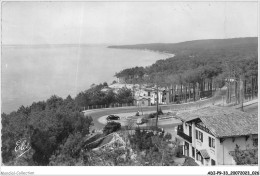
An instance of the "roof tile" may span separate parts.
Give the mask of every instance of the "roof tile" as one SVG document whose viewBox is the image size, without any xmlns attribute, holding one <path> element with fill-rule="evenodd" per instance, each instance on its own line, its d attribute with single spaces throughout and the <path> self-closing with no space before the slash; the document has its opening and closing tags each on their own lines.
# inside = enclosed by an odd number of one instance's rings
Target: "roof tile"
<svg viewBox="0 0 260 176">
<path fill-rule="evenodd" d="M 252 115 L 229 107 L 225 107 L 211 106 L 213 107 L 208 107 L 195 110 L 179 114 L 178 115 L 179 118 L 186 122 L 194 120 L 199 118 L 216 137 L 226 137 L 237 136 L 254 134 L 258 134 L 258 119 L 256 115 Z"/>
</svg>

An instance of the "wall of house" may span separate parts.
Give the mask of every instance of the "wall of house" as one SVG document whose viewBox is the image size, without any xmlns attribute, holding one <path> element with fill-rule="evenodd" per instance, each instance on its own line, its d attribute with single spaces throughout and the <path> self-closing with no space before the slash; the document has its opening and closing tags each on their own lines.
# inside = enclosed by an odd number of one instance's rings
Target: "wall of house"
<svg viewBox="0 0 260 176">
<path fill-rule="evenodd" d="M 189 157 L 193 158 L 197 164 L 201 165 L 210 166 L 211 164 L 211 159 L 215 160 L 216 165 L 217 163 L 217 148 L 216 141 L 217 143 L 217 138 L 216 138 L 212 135 L 196 127 L 194 122 L 191 124 L 192 128 L 192 144 L 189 145 Z M 203 165 L 200 161 L 197 161 L 196 159 L 196 149 L 199 151 L 200 150 L 206 149 L 210 157 L 210 159 L 204 159 Z M 195 130 L 197 130 L 203 133 L 203 142 L 199 141 L 201 140 L 196 139 L 196 134 Z M 185 125 L 185 123 L 183 123 L 183 130 L 185 134 L 189 135 L 189 124 Z M 215 148 L 209 147 L 209 137 L 215 139 Z M 192 147 L 194 147 L 195 149 L 195 157 L 192 157 Z M 183 142 L 183 146 L 185 143 L 186 142 Z"/>
<path fill-rule="evenodd" d="M 223 142 L 221 144 L 219 139 L 217 139 L 218 157 L 217 156 L 218 165 L 234 165 L 236 164 L 233 158 L 229 153 L 230 151 L 234 151 L 237 143 L 240 147 L 239 149 L 244 150 L 248 149 L 252 149 L 256 148 L 253 146 L 253 139 L 251 135 L 246 141 L 246 137 L 242 136 L 241 137 L 231 138 L 225 138 Z"/>
<path fill-rule="evenodd" d="M 143 97 L 141 96 L 148 96 L 148 91 L 146 91 L 142 89 L 139 89 L 135 91 L 135 96 L 139 97 L 139 96 Z"/>
<path fill-rule="evenodd" d="M 216 143 L 216 138 L 212 135 L 196 127 L 195 126 L 195 130 L 197 130 L 203 133 L 203 142 L 202 142 L 198 139 L 196 139 L 196 134 L 194 130 L 194 136 L 193 134 L 195 141 L 194 139 L 194 144 L 195 152 L 197 148 L 197 150 L 201 150 L 206 149 L 208 154 L 209 154 L 210 158 L 210 159 L 204 159 L 204 161 L 203 165 L 209 165 L 210 167 L 211 163 L 211 159 L 212 159 L 216 161 L 217 160 Z M 209 146 L 209 137 L 213 138 L 214 140 L 215 138 L 215 148 Z M 196 161 L 197 163 L 201 165 L 200 161 Z"/>
<path fill-rule="evenodd" d="M 185 123 L 181 124 L 183 125 L 183 132 L 187 135 L 189 136 L 189 126 L 192 124 Z M 190 143 L 183 139 L 184 141 L 182 145 L 185 145 L 185 141 L 188 143 L 189 143 L 189 157 L 192 157 L 192 144 L 190 144 Z M 192 130 L 192 141 L 193 139 L 193 128 Z M 184 147 L 183 149 L 183 154 L 184 152 Z"/>
<path fill-rule="evenodd" d="M 151 97 L 151 102 L 152 104 L 156 104 L 157 98 L 157 92 L 155 91 L 156 92 L 152 92 L 150 93 Z M 162 104 L 163 93 L 159 91 L 158 94 L 158 100 L 159 104 Z"/>
<path fill-rule="evenodd" d="M 169 104 L 170 100 L 169 91 L 167 90 L 165 90 L 163 96 L 163 100 L 165 104 Z"/>
<path fill-rule="evenodd" d="M 155 98 L 156 100 L 155 96 L 156 98 L 156 93 L 152 92 L 150 93 L 151 97 L 151 104 L 155 104 Z"/>
<path fill-rule="evenodd" d="M 246 140 L 246 136 L 241 136 L 233 138 L 231 137 L 229 138 L 225 138 L 223 142 L 221 143 L 220 144 L 220 139 L 215 137 L 207 132 L 196 127 L 194 122 L 193 121 L 191 125 L 192 127 L 192 141 L 191 145 L 189 142 L 189 157 L 193 158 L 198 165 L 204 165 L 209 166 L 211 165 L 211 161 L 212 159 L 215 161 L 216 165 L 234 165 L 236 164 L 233 158 L 229 153 L 230 152 L 235 150 L 236 145 L 240 146 L 240 150 L 252 149 L 256 149 L 256 147 L 253 143 L 253 139 L 258 138 L 257 135 L 250 135 Z M 204 163 L 203 164 L 199 161 L 196 160 L 196 149 L 199 151 L 200 150 L 206 149 L 210 157 L 210 159 L 204 159 Z M 198 139 L 196 139 L 196 135 L 195 130 L 197 130 L 203 133 L 203 142 L 202 142 Z M 187 124 L 183 123 L 183 132 L 187 135 L 189 135 L 189 124 Z M 215 139 L 215 148 L 209 146 L 209 137 Z M 192 157 L 192 147 L 194 147 L 195 149 L 195 157 Z M 182 145 L 185 145 L 185 140 L 183 139 Z M 183 151 L 184 153 L 184 149 L 183 147 Z"/>
</svg>

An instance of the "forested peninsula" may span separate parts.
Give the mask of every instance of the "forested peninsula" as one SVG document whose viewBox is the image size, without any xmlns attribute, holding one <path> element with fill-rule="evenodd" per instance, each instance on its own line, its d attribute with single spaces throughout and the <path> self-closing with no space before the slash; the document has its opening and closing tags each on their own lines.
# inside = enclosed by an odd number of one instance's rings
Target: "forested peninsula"
<svg viewBox="0 0 260 176">
<path fill-rule="evenodd" d="M 258 64 L 258 56 L 257 47 L 258 49 L 257 37 L 250 37 L 246 38 L 216 39 L 190 41 L 178 43 L 165 43 L 143 44 L 132 45 L 110 46 L 108 48 L 133 49 L 150 50 L 154 51 L 171 53 L 176 56 L 159 60 L 150 66 L 146 67 L 137 67 L 125 69 L 117 72 L 115 76 L 122 79 L 127 83 L 133 83 L 144 82 L 153 83 L 161 86 L 170 87 L 174 85 L 181 85 L 180 95 L 185 92 L 182 88 L 186 90 L 199 88 L 202 93 L 205 89 L 205 85 L 209 85 L 209 89 L 223 87 L 227 80 L 235 80 L 234 85 L 237 90 L 241 81 L 243 81 L 243 83 L 245 94 L 255 94 L 257 90 Z M 238 92 L 235 96 L 239 96 Z"/>
</svg>

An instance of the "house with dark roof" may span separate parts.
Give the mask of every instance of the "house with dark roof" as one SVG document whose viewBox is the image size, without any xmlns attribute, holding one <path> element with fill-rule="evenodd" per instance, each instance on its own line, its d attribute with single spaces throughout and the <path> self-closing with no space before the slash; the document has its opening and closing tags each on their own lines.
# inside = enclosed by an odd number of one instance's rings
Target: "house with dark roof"
<svg viewBox="0 0 260 176">
<path fill-rule="evenodd" d="M 232 154 L 234 151 L 237 144 L 240 150 L 250 150 L 252 149 L 257 150 L 258 142 L 258 120 L 257 115 L 253 115 L 237 110 L 231 108 L 225 107 L 212 106 L 191 111 L 189 111 L 177 114 L 177 117 L 182 121 L 182 125 L 179 125 L 177 131 L 178 136 L 182 139 L 183 147 L 183 154 L 186 156 L 191 157 L 200 165 L 206 165 L 210 166 L 215 165 L 235 165 L 236 163 Z"/>
</svg>

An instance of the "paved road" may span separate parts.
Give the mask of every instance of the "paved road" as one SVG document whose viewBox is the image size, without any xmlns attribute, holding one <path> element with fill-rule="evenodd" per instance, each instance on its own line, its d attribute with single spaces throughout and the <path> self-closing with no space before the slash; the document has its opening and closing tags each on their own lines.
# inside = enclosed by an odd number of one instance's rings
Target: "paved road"
<svg viewBox="0 0 260 176">
<path fill-rule="evenodd" d="M 134 107 L 136 108 L 130 107 L 132 108 L 123 107 L 125 108 L 119 108 L 105 109 L 93 111 L 87 112 L 86 111 L 85 115 L 90 115 L 93 119 L 94 124 L 97 129 L 100 129 L 104 127 L 105 125 L 99 122 L 98 119 L 99 118 L 103 116 L 109 115 L 111 114 L 128 113 L 133 113 L 134 116 L 137 111 L 138 111 L 138 108 Z M 156 107 L 144 107 L 143 109 L 144 113 L 146 111 L 152 111 L 156 112 Z M 166 109 L 162 107 L 162 110 L 166 110 Z"/>
<path fill-rule="evenodd" d="M 129 113 L 129 116 L 134 115 L 136 114 L 137 109 L 133 109 L 122 108 L 118 109 L 112 109 L 105 111 L 93 111 L 88 113 L 88 115 L 92 116 L 94 123 L 96 129 L 101 129 L 105 126 L 104 122 L 102 122 L 100 118 L 104 118 L 103 117 L 108 115 L 111 114 Z M 158 127 L 163 128 L 164 130 L 172 135 L 172 139 L 174 139 L 177 135 L 177 125 L 181 124 L 181 121 L 177 119 L 171 118 L 172 119 L 159 120 L 158 123 Z M 153 108 L 144 108 L 143 110 L 148 113 L 148 112 L 152 110 L 152 111 L 156 112 L 156 107 L 151 107 Z M 171 108 L 167 107 L 162 107 L 162 109 L 164 112 L 168 112 L 166 110 Z M 145 124 L 140 126 L 145 128 Z"/>
<path fill-rule="evenodd" d="M 180 104 L 160 105 L 160 109 L 161 108 L 163 112 L 172 111 L 180 111 L 182 110 L 195 109 L 210 106 L 216 104 L 218 104 L 222 102 L 222 96 L 225 95 L 226 91 L 225 89 L 220 89 L 222 90 L 217 90 L 214 97 L 207 99 L 194 102 Z M 101 109 L 87 110 L 82 112 L 85 113 L 83 114 L 92 116 L 94 122 L 95 128 L 100 129 L 104 127 L 104 124 L 100 123 L 98 120 L 100 117 L 112 114 L 127 113 L 133 113 L 133 116 L 137 111 L 141 111 L 139 107 L 120 107 L 118 108 L 109 108 Z M 144 112 L 148 111 L 152 111 L 156 112 L 156 106 L 145 106 L 147 107 L 142 107 L 142 111 Z"/>
<path fill-rule="evenodd" d="M 104 127 L 104 124 L 100 123 L 98 120 L 100 117 L 112 114 L 129 113 L 133 113 L 134 116 L 137 111 L 141 111 L 139 107 L 121 107 L 119 108 L 115 108 L 99 109 L 84 111 L 84 114 L 87 115 L 91 116 L 93 118 L 94 124 L 97 129 L 100 129 Z M 174 111 L 186 110 L 191 109 L 195 109 L 204 107 L 209 106 L 215 103 L 216 102 L 216 98 L 214 98 L 213 101 L 210 99 L 203 100 L 195 102 L 183 104 L 178 104 L 164 105 L 160 105 L 160 109 L 161 108 L 163 112 Z M 143 112 L 152 111 L 156 112 L 156 106 L 145 106 L 147 107 L 142 107 Z"/>
<path fill-rule="evenodd" d="M 185 104 L 181 104 L 161 105 L 160 106 L 163 112 L 174 111 L 179 111 L 189 109 L 196 109 L 198 108 L 210 106 L 214 104 L 218 104 L 222 102 L 222 97 L 225 93 L 225 90 L 219 93 L 218 96 L 208 99 L 190 103 Z M 115 108 L 99 109 L 84 111 L 84 114 L 92 116 L 94 122 L 95 128 L 100 129 L 102 129 L 105 125 L 99 122 L 98 119 L 103 116 L 106 116 L 112 114 L 129 113 L 133 115 L 138 111 L 140 111 L 140 108 L 136 107 L 121 107 L 119 108 Z M 244 108 L 245 112 L 252 113 L 254 113 L 258 111 L 258 103 L 254 103 L 245 107 Z M 156 112 L 156 106 L 148 106 L 146 107 L 142 107 L 143 112 L 147 112 L 150 111 Z M 171 123 L 167 124 L 163 123 L 163 128 L 172 128 L 172 126 L 176 123 Z"/>
</svg>

